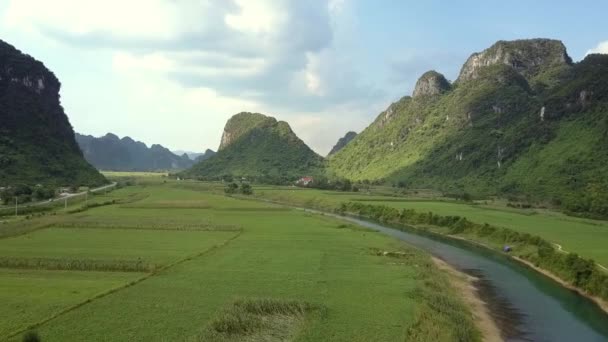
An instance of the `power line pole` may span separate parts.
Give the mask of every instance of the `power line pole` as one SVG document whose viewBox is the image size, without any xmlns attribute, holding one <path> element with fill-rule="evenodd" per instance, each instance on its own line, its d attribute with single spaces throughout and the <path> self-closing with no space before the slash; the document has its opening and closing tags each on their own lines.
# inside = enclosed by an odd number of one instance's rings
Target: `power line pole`
<svg viewBox="0 0 608 342">
<path fill-rule="evenodd" d="M 67 201 L 68 197 L 66 196 L 64 200 L 64 207 L 67 211 Z"/>
<path fill-rule="evenodd" d="M 19 198 L 15 197 L 15 216 L 18 216 L 18 199 Z"/>
</svg>

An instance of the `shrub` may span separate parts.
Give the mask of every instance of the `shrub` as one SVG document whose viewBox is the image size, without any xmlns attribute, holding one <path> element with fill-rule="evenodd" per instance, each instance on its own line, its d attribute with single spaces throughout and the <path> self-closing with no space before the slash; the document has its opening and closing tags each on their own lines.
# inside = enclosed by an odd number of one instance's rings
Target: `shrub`
<svg viewBox="0 0 608 342">
<path fill-rule="evenodd" d="M 40 342 L 41 340 L 41 338 L 39 336 L 36 331 L 27 331 L 23 336 L 22 341 L 25 342 Z"/>
</svg>

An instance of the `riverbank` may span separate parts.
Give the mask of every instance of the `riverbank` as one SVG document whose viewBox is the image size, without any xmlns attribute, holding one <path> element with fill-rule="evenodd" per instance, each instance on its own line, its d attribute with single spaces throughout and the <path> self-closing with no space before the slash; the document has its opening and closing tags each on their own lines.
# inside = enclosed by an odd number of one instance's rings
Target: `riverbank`
<svg viewBox="0 0 608 342">
<path fill-rule="evenodd" d="M 511 258 L 515 260 L 548 277 L 557 282 L 564 287 L 576 292 L 581 295 L 591 300 L 597 304 L 604 312 L 608 314 L 608 301 L 602 299 L 596 296 L 591 295 L 580 289 L 568 283 L 554 274 L 548 271 L 536 266 L 532 263 L 516 256 L 511 256 Z"/>
<path fill-rule="evenodd" d="M 562 286 L 568 289 L 576 292 L 580 295 L 585 297 L 591 300 L 608 315 L 608 301 L 596 296 L 590 294 L 577 287 L 570 284 L 553 273 L 535 265 L 531 262 L 514 255 L 506 254 L 512 259 L 526 266 L 558 283 Z M 439 235 L 473 244 L 490 250 L 495 251 L 495 249 L 486 244 L 459 236 L 433 232 L 431 233 Z"/>
<path fill-rule="evenodd" d="M 377 207 L 381 209 L 376 214 L 381 215 L 378 217 L 371 217 L 359 211 L 343 210 L 344 208 L 336 213 L 336 208 L 328 208 L 319 203 L 310 202 L 302 203 L 295 202 L 293 203 L 285 198 L 281 200 L 258 197 L 248 199 L 250 199 L 292 207 L 306 209 L 339 216 L 348 215 L 382 223 L 395 227 L 406 226 L 424 233 L 452 239 L 464 241 L 485 248 L 494 252 L 500 253 L 501 246 L 490 246 L 484 241 L 479 240 L 452 234 L 449 229 L 450 228 L 426 224 L 418 224 L 392 219 L 395 215 L 399 218 L 400 212 L 394 208 L 384 206 L 360 205 L 365 211 L 365 207 Z M 563 287 L 572 290 L 594 302 L 604 313 L 608 314 L 608 302 L 605 300 L 571 284 L 548 270 L 539 267 L 528 261 L 511 254 L 506 254 L 516 261 L 520 261 L 527 266 L 532 266 L 531 268 L 541 274 L 555 281 Z M 498 230 L 516 236 L 521 233 L 514 232 L 507 229 L 494 227 L 486 225 L 479 225 L 481 229 L 488 228 L 495 232 Z M 427 219 L 426 215 L 440 220 L 444 218 L 450 219 L 454 217 L 443 217 L 429 213 L 417 213 L 412 210 L 410 212 L 423 217 Z M 536 238 L 528 234 L 523 234 L 527 240 Z M 445 233 L 437 230 L 444 230 L 448 229 Z M 386 212 L 391 209 L 395 212 Z M 543 239 L 537 238 L 538 242 Z M 345 204 L 353 204 L 351 203 L 342 203 Z"/>
<path fill-rule="evenodd" d="M 444 261 L 436 257 L 432 257 L 433 261 L 438 268 L 446 273 L 450 279 L 451 285 L 461 296 L 461 297 L 471 310 L 474 316 L 474 321 L 477 328 L 481 333 L 483 342 L 503 342 L 504 340 L 501 335 L 500 329 L 492 317 L 487 303 L 483 301 L 479 295 L 478 290 L 474 283 L 480 279 L 459 271 Z"/>
</svg>

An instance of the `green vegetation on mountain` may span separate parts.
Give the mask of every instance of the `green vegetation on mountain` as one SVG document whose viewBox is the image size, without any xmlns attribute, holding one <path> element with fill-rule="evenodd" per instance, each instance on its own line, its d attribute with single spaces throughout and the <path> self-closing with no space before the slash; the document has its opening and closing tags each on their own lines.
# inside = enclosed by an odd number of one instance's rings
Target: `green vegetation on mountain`
<svg viewBox="0 0 608 342">
<path fill-rule="evenodd" d="M 98 185 L 106 182 L 105 178 L 86 162 L 74 138 L 74 132 L 61 105 L 59 96 L 60 82 L 42 63 L 23 53 L 7 43 L 0 41 L 0 187 L 19 184 L 72 185 Z"/>
<path fill-rule="evenodd" d="M 287 123 L 258 113 L 239 113 L 231 118 L 226 124 L 218 152 L 213 156 L 195 165 L 190 169 L 181 174 L 186 177 L 202 179 L 219 179 L 225 177 L 244 177 L 262 182 L 280 183 L 293 180 L 303 176 L 317 175 L 323 173 L 324 159 L 310 149 L 303 141 L 298 138 Z"/>
<path fill-rule="evenodd" d="M 186 154 L 179 156 L 175 154 L 168 149 L 158 144 L 154 144 L 149 148 L 142 142 L 136 141 L 129 137 L 118 138 L 116 135 L 109 133 L 104 136 L 97 138 L 92 136 L 76 134 L 76 139 L 87 161 L 100 170 L 121 171 L 157 171 L 180 170 L 185 169 L 193 165 L 194 161 Z"/>
<path fill-rule="evenodd" d="M 511 42 L 499 42 L 489 49 L 470 58 L 465 65 L 457 82 L 449 89 L 427 89 L 434 83 L 424 82 L 425 91 L 415 90 L 417 96 L 404 98 L 393 104 L 353 141 L 329 160 L 330 171 L 336 176 L 359 180 L 398 182 L 412 188 L 428 187 L 452 193 L 469 193 L 480 196 L 497 195 L 553 203 L 569 210 L 604 215 L 608 214 L 608 196 L 602 189 L 608 188 L 608 151 L 605 147 L 608 141 L 608 55 L 589 55 L 581 62 L 572 64 L 561 42 L 537 39 Z"/>
</svg>

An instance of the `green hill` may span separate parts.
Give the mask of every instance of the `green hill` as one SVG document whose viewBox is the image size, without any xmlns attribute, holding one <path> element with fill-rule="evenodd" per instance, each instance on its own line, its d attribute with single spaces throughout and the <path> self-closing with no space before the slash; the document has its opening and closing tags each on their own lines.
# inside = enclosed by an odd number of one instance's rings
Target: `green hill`
<svg viewBox="0 0 608 342">
<path fill-rule="evenodd" d="M 287 123 L 261 114 L 244 112 L 234 115 L 226 124 L 218 153 L 206 160 L 202 161 L 183 173 L 184 177 L 192 177 L 202 179 L 217 179 L 227 175 L 274 183 L 293 180 L 303 176 L 322 174 L 324 160 L 308 147 L 303 141 L 298 138 Z"/>
<path fill-rule="evenodd" d="M 56 185 L 98 185 L 106 182 L 105 178 L 86 162 L 75 140 L 74 132 L 60 103 L 59 93 L 60 83 L 53 73 L 40 62 L 0 40 L 0 187 L 14 185 L 19 183 L 31 185 L 35 184 Z"/>
<path fill-rule="evenodd" d="M 573 65 L 562 43 L 554 40 L 536 39 L 510 42 L 499 42 L 481 53 L 473 54 L 465 64 L 457 81 L 450 84 L 437 72 L 426 73 L 418 82 L 413 97 L 405 97 L 389 106 L 372 124 L 343 149 L 329 159 L 329 168 L 334 175 L 355 180 L 381 180 L 389 182 L 402 182 L 413 188 L 427 187 L 455 193 L 467 192 L 476 195 L 520 196 L 533 200 L 549 200 L 575 211 L 598 211 L 590 207 L 604 200 L 597 194 L 608 188 L 608 55 L 591 55 Z"/>
</svg>

